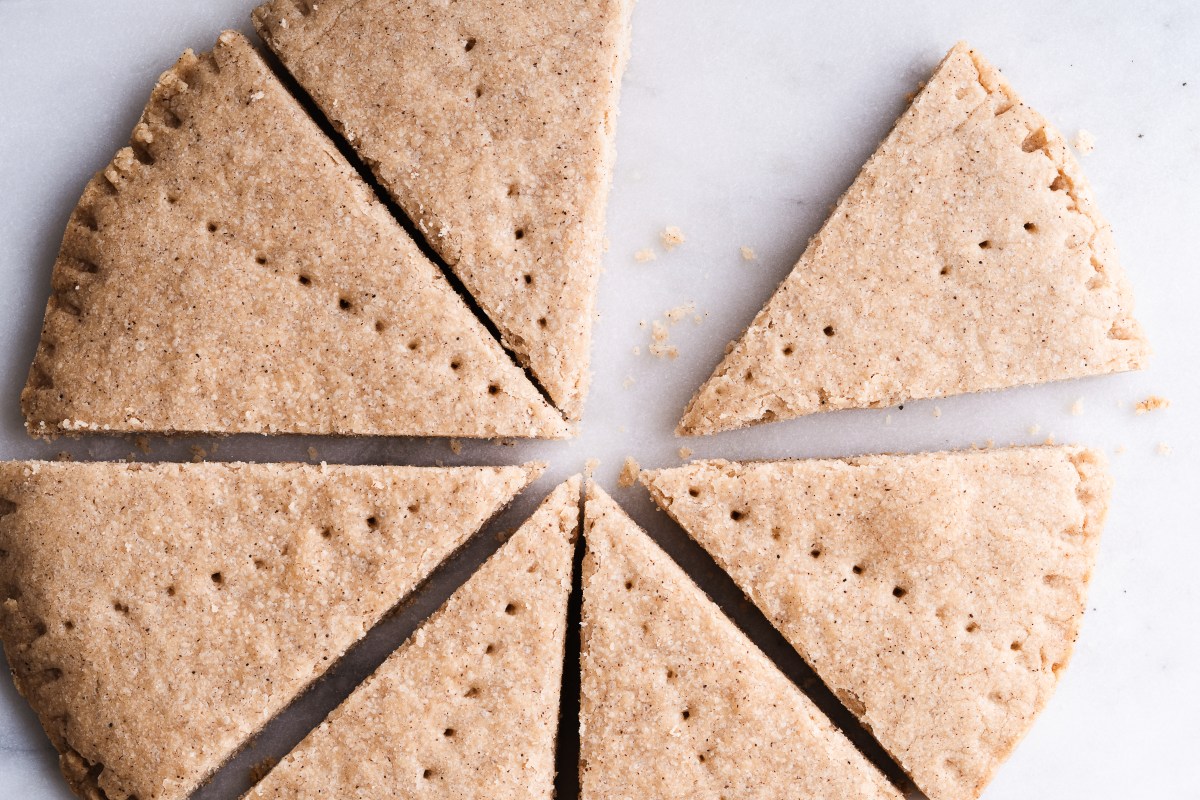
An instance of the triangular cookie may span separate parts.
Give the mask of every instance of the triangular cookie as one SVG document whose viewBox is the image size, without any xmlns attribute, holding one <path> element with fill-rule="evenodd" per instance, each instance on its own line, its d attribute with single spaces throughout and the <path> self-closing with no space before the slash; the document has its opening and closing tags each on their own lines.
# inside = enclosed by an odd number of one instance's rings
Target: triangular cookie
<svg viewBox="0 0 1200 800">
<path fill-rule="evenodd" d="M 29 430 L 37 435 L 79 430 L 477 436 L 565 436 L 565 423 L 537 391 L 240 34 L 225 32 L 209 55 L 186 53 L 159 81 L 128 146 L 89 183 L 68 225 L 54 272 L 42 339 L 22 400 Z"/>
<path fill-rule="evenodd" d="M 1000 73 L 961 43 L 953 48 L 850 187 L 791 273 L 687 407 L 677 432 L 703 434 L 827 410 L 884 406 L 915 398 L 937 397 L 1141 368 L 1149 348 L 1131 313 L 1132 298 L 1116 256 L 1110 229 L 1096 208 L 1090 188 L 1059 132 L 1020 100 Z"/>
<path fill-rule="evenodd" d="M 648 538 L 601 489 L 591 487 L 585 505 L 586 554 L 583 569 L 581 729 L 581 800 L 621 797 L 690 798 L 901 798 L 883 776 L 828 722 L 807 697 L 771 663 L 663 551 Z"/>
<path fill-rule="evenodd" d="M 77 794 L 110 800 L 183 798 L 316 678 L 530 480 L 540 467 L 435 468 L 222 464 L 155 464 L 3 462 L 0 466 L 0 631 L 17 686 L 32 705 L 60 755 L 64 774 Z"/>
<path fill-rule="evenodd" d="M 1084 610 L 1086 590 L 1106 509 L 1109 481 L 1100 458 L 1091 451 L 1064 446 L 847 459 L 750 463 L 702 462 L 643 475 L 657 502 L 705 547 L 933 800 L 975 798 L 1045 706 L 1072 651 Z"/>
<path fill-rule="evenodd" d="M 507 543 L 359 688 L 251 791 L 247 797 L 288 799 L 365 796 L 399 798 L 552 798 L 567 605 L 571 582 L 573 544 L 579 523 L 580 480 L 577 476 L 560 485 Z"/>
<path fill-rule="evenodd" d="M 500 332 L 507 347 L 529 368 L 558 407 L 572 419 L 580 415 L 589 377 L 588 364 L 595 291 L 604 243 L 604 213 L 612 165 L 619 82 L 626 61 L 632 0 L 603 0 L 586 4 L 515 0 L 384 2 L 271 0 L 253 13 L 259 33 L 457 275 Z"/>
</svg>

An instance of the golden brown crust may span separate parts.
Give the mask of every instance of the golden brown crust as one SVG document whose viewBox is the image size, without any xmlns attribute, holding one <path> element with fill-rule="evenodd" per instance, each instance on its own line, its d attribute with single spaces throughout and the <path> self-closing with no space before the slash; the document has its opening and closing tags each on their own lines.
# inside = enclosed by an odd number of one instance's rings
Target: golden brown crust
<svg viewBox="0 0 1200 800">
<path fill-rule="evenodd" d="M 611 175 L 619 82 L 627 56 L 632 0 L 495 0 L 453 3 L 429 1 L 397 3 L 374 0 L 323 0 L 319 3 L 271 0 L 253 12 L 260 34 L 458 276 L 501 333 L 505 344 L 527 365 L 559 408 L 570 418 L 579 417 L 586 392 L 594 298 L 603 248 L 605 204 Z"/>
<path fill-rule="evenodd" d="M 34 708 L 61 757 L 62 772 L 78 795 L 109 800 L 183 798 L 334 661 L 531 479 L 539 468 L 322 467 L 298 465 L 2 462 L 0 476 L 0 633 L 17 687 Z"/>
<path fill-rule="evenodd" d="M 745 463 L 709 461 L 642 474 L 656 501 L 710 553 L 933 800 L 976 798 L 1043 709 L 1067 664 L 1081 621 L 1110 486 L 1101 456 L 1075 447 L 1039 447 L 846 459 Z"/>
<path fill-rule="evenodd" d="M 693 798 L 898 798 L 902 797 L 797 689 L 603 491 L 591 486 L 585 504 L 586 555 L 584 560 L 581 673 L 581 799 L 588 800 L 616 797 Z"/>
<path fill-rule="evenodd" d="M 1142 368 L 1149 346 L 1132 314 L 1132 296 L 1116 256 L 1110 229 L 1097 210 L 1088 183 L 1058 130 L 1020 100 L 998 71 L 961 43 L 949 54 L 847 191 L 791 273 L 689 405 L 677 429 L 681 435 L 703 434 L 827 410 L 884 406 L 915 398 L 928 398 Z"/>
<path fill-rule="evenodd" d="M 208 55 L 186 54 L 161 77 L 128 146 L 88 184 L 65 232 L 38 350 L 21 403 L 33 434 L 99 430 L 475 436 L 565 436 L 569 432 L 559 414 L 551 408 L 357 175 L 239 33 L 225 32 Z"/>
<path fill-rule="evenodd" d="M 247 797 L 291 799 L 326 797 L 462 798 L 484 795 L 495 800 L 553 797 L 554 759 L 573 548 L 579 522 L 580 480 L 577 476 L 560 485 L 508 542 L 325 721 L 299 744 Z"/>
</svg>

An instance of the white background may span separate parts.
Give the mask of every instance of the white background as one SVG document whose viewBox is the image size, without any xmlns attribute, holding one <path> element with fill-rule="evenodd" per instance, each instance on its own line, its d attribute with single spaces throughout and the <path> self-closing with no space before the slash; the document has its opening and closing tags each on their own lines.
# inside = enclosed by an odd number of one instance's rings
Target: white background
<svg viewBox="0 0 1200 800">
<path fill-rule="evenodd" d="M 455 457 L 445 441 L 316 441 L 320 459 L 386 463 L 482 463 L 544 458 L 550 471 L 514 510 L 513 525 L 560 478 L 599 458 L 598 478 L 658 537 L 668 525 L 639 488 L 615 490 L 615 474 L 627 454 L 650 466 L 677 464 L 681 444 L 701 455 L 746 458 L 841 455 L 1043 441 L 1048 435 L 1105 449 L 1117 485 L 1077 655 L 1049 707 L 984 797 L 1200 798 L 1193 769 L 1200 747 L 1199 533 L 1195 509 L 1200 473 L 1200 353 L 1198 243 L 1200 212 L 1200 4 L 1181 2 L 963 3 L 750 3 L 644 0 L 635 12 L 633 54 L 624 83 L 606 259 L 594 353 L 594 382 L 581 437 L 571 443 L 469 444 Z M 790 268 L 835 201 L 946 49 L 963 37 L 1005 71 L 1023 97 L 1071 137 L 1082 127 L 1095 134 L 1098 149 L 1082 161 L 1115 235 L 1156 355 L 1144 373 L 927 402 L 886 410 L 832 413 L 693 441 L 676 440 L 671 431 L 687 399 Z M 34 442 L 23 431 L 17 400 L 38 337 L 51 268 L 65 221 L 85 182 L 125 142 L 157 75 L 185 48 L 207 49 L 223 27 L 248 28 L 251 0 L 193 3 L 0 0 L 0 457 L 126 457 L 134 450 L 128 439 Z M 67 797 L 51 748 L 24 703 L 5 679 L 0 682 L 0 797 Z M 214 458 L 306 460 L 310 439 L 239 437 L 222 442 Z M 680 358 L 660 361 L 645 354 L 650 334 L 638 327 L 691 300 L 705 318 L 671 328 Z M 197 440 L 155 443 L 151 458 L 187 458 Z M 1135 417 L 1132 404 L 1152 393 L 1171 399 L 1170 410 Z M 680 225 L 688 241 L 668 254 L 657 243 L 665 225 Z M 634 251 L 655 247 L 658 260 L 635 264 Z M 757 249 L 756 262 L 739 258 L 742 244 Z"/>
</svg>

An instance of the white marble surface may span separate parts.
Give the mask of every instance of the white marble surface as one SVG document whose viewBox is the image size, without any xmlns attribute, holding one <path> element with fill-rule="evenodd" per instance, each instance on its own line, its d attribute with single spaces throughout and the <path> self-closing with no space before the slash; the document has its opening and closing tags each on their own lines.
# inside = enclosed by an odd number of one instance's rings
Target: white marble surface
<svg viewBox="0 0 1200 800">
<path fill-rule="evenodd" d="M 681 443 L 703 456 L 754 457 L 835 455 L 1041 441 L 1048 435 L 1107 449 L 1117 484 L 1078 653 L 1049 708 L 986 793 L 988 800 L 1036 797 L 1199 797 L 1191 768 L 1200 749 L 1200 684 L 1197 680 L 1200 538 L 1194 507 L 1200 464 L 1197 225 L 1200 219 L 1200 5 L 1186 2 L 957 3 L 749 3 L 643 0 L 638 9 L 619 126 L 619 158 L 609 212 L 610 241 L 596 333 L 595 380 L 582 436 L 572 443 L 475 444 L 454 457 L 444 441 L 317 442 L 321 457 L 333 461 L 415 463 L 550 459 L 552 468 L 517 513 L 591 456 L 602 460 L 598 476 L 610 488 L 626 454 L 649 466 L 677 463 Z M 1144 373 L 866 411 L 829 414 L 683 443 L 670 434 L 684 402 L 800 254 L 806 241 L 945 49 L 965 37 L 1005 71 L 1025 98 L 1071 136 L 1082 127 L 1096 135 L 1097 150 L 1082 161 L 1114 230 L 1157 356 Z M 0 458 L 46 457 L 65 449 L 80 457 L 125 457 L 133 446 L 120 438 L 48 444 L 25 438 L 17 397 L 36 343 L 58 237 L 84 183 L 124 143 L 156 76 L 186 47 L 207 48 L 224 26 L 245 29 L 252 0 L 182 3 L 0 0 Z M 0 682 L 0 797 L 66 798 L 51 749 L 25 704 L 5 679 Z M 637 326 L 686 301 L 695 301 L 706 319 L 673 328 L 680 358 L 661 362 L 644 354 L 649 335 Z M 217 458 L 304 459 L 309 440 L 242 438 L 222 442 Z M 657 536 L 666 524 L 636 487 L 616 494 Z M 1169 411 L 1135 417 L 1131 404 L 1153 392 L 1172 399 Z M 670 224 L 682 226 L 688 241 L 669 255 L 656 246 L 658 231 Z M 154 458 L 186 458 L 191 442 L 155 443 Z M 631 254 L 645 246 L 659 249 L 658 261 L 638 265 Z M 758 260 L 742 262 L 740 245 L 755 247 Z M 1068 410 L 1081 398 L 1082 415 Z"/>
</svg>

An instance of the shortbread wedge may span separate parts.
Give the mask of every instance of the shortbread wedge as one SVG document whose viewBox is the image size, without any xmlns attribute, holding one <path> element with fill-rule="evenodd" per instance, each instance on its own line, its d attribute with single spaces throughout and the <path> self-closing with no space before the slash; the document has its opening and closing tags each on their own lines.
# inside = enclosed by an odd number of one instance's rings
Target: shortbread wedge
<svg viewBox="0 0 1200 800">
<path fill-rule="evenodd" d="M 252 14 L 260 35 L 367 165 L 467 289 L 501 334 L 503 342 L 534 375 L 560 410 L 572 419 L 580 416 L 589 378 L 589 353 L 597 281 L 604 247 L 604 214 L 613 161 L 619 85 L 627 56 L 632 0 L 506 0 L 387 2 L 270 0 Z"/>
<path fill-rule="evenodd" d="M 1070 657 L 1080 626 L 1111 483 L 1099 454 L 1076 447 L 1037 447 L 829 460 L 735 463 L 715 460 L 642 474 L 656 501 L 711 554 L 852 711 L 857 714 L 931 800 L 969 800 L 978 796 L 1048 702 Z"/>
<path fill-rule="evenodd" d="M 72 789 L 85 798 L 160 800 L 184 798 L 326 669 L 541 471 L 541 467 L 435 468 L 225 464 L 155 464 L 3 462 L 0 466 L 0 632 L 17 687 L 38 714 Z"/>
<path fill-rule="evenodd" d="M 678 567 L 602 490 L 590 486 L 585 505 L 586 552 L 583 569 L 580 784 L 582 800 L 599 800 L 617 797 L 692 798 L 851 798 L 900 800 L 901 795 Z"/>
<path fill-rule="evenodd" d="M 885 406 L 916 398 L 933 398 L 1142 368 L 1149 346 L 1132 314 L 1132 296 L 1117 258 L 1110 228 L 1097 209 L 1091 188 L 1059 132 L 1020 99 L 1001 74 L 977 53 L 961 43 L 951 50 L 842 198 L 784 282 L 687 407 L 677 431 L 683 435 L 705 434 L 828 410 Z"/>
<path fill-rule="evenodd" d="M 225 31 L 209 54 L 186 53 L 159 80 L 127 146 L 87 186 L 68 224 L 54 271 L 42 337 L 21 402 L 31 434 L 47 436 L 74 431 L 351 434 L 480 437 L 564 437 L 568 427 L 285 88 L 241 34 Z"/>
<path fill-rule="evenodd" d="M 573 546 L 579 526 L 580 480 L 577 476 L 560 485 L 517 532 L 357 690 L 254 788 L 246 797 L 294 800 L 340 797 L 379 798 L 553 798 L 554 757 L 564 654 L 567 599 L 571 584 Z"/>
</svg>

